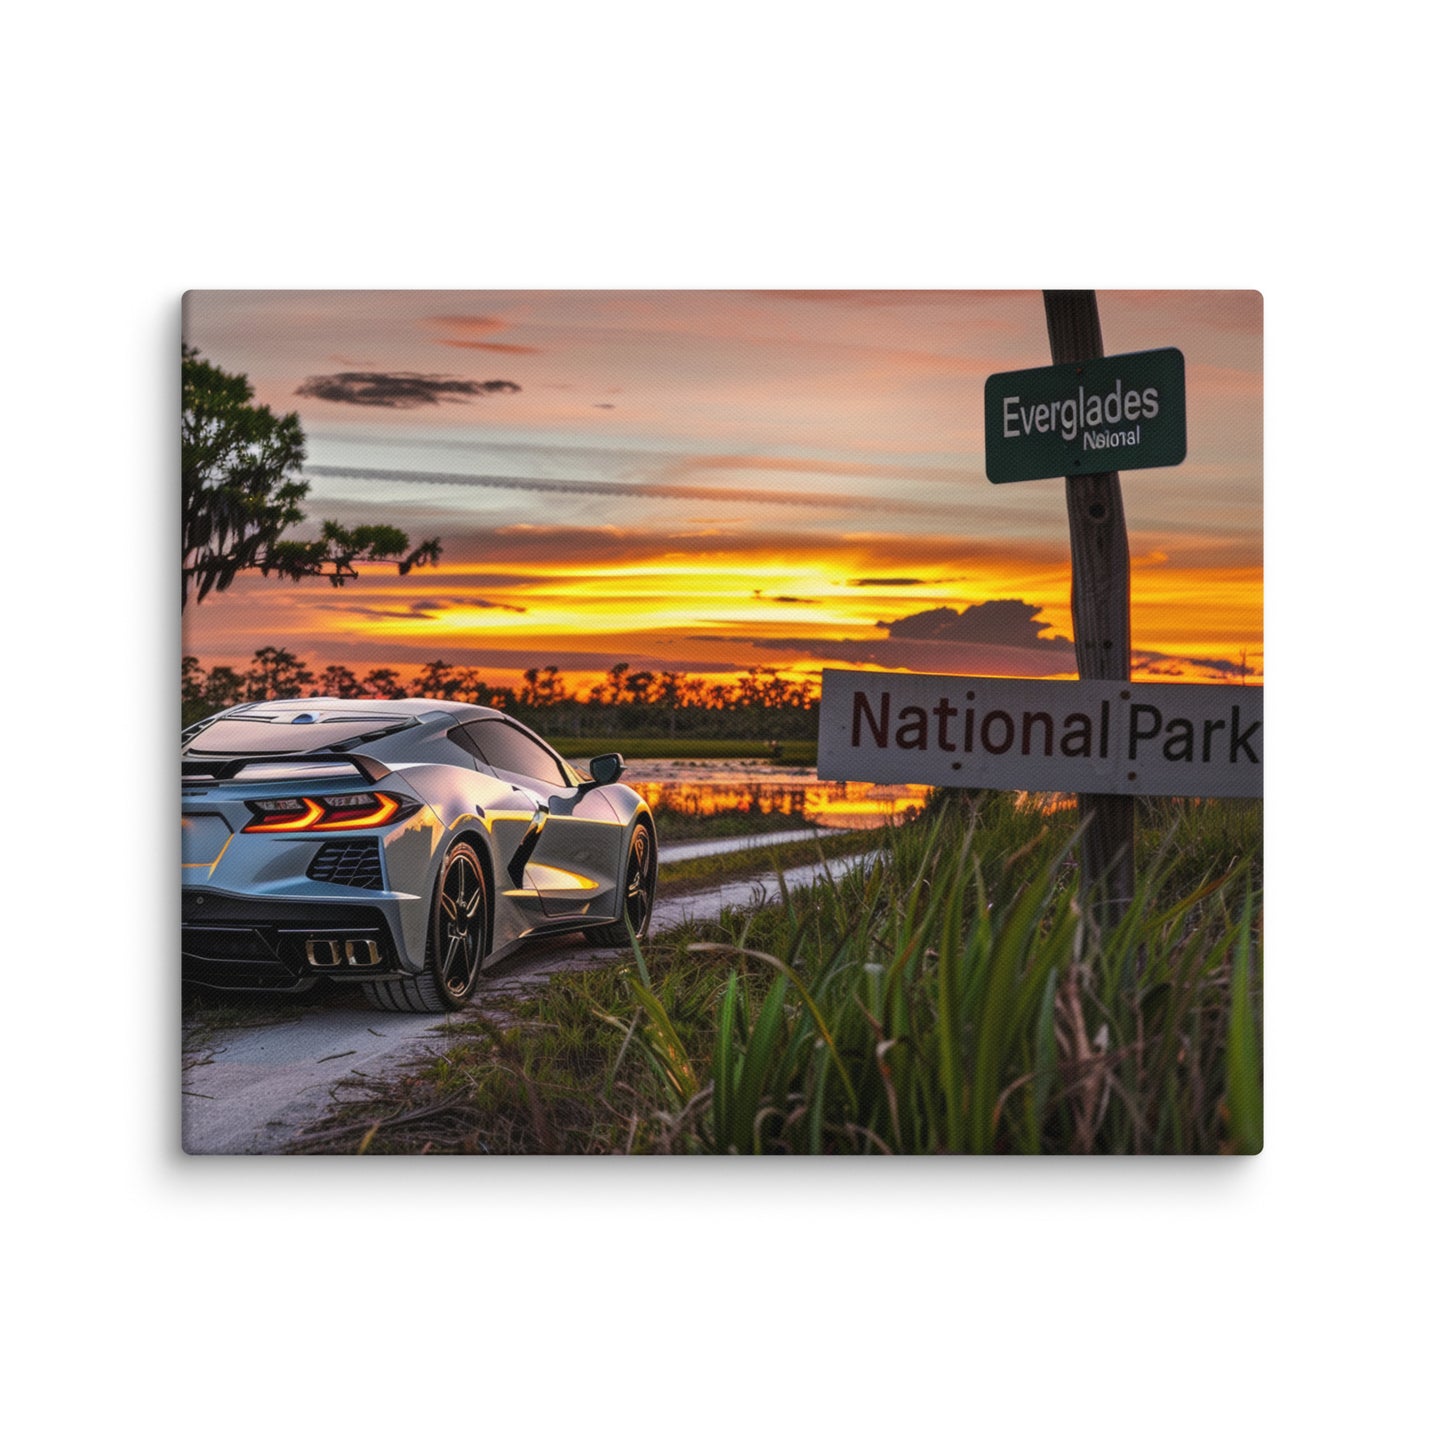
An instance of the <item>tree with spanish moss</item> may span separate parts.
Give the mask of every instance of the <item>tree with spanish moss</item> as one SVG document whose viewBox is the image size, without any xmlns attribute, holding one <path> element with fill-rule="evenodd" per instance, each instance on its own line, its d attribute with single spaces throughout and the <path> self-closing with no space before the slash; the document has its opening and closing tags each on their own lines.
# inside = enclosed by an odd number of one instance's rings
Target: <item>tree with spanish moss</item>
<svg viewBox="0 0 1445 1445">
<path fill-rule="evenodd" d="M 305 459 L 305 442 L 298 413 L 277 416 L 267 406 L 254 403 L 254 390 L 245 375 L 227 373 L 202 358 L 194 347 L 182 345 L 182 607 L 230 587 L 237 576 L 248 570 L 295 580 L 324 576 L 336 587 L 357 576 L 357 562 L 394 561 L 403 576 L 415 566 L 438 561 L 441 543 L 433 538 L 413 548 L 405 532 L 385 524 L 347 528 L 332 520 L 322 521 L 318 538 L 302 541 L 285 534 L 306 521 L 301 506 L 310 486 L 297 475 Z"/>
</svg>

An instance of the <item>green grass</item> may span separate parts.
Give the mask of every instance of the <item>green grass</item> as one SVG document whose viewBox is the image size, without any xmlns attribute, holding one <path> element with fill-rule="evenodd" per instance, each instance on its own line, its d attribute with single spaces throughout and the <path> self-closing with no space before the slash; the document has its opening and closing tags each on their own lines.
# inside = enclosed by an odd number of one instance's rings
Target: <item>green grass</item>
<svg viewBox="0 0 1445 1445">
<path fill-rule="evenodd" d="M 659 870 L 659 897 L 689 892 L 703 886 L 711 887 L 737 880 L 782 872 L 795 866 L 822 860 L 843 859 L 872 851 L 878 847 L 878 839 L 872 832 L 820 833 L 814 838 L 750 848 L 743 848 L 721 855 L 663 863 Z"/>
<path fill-rule="evenodd" d="M 1188 887 L 1175 862 L 1154 858 L 1121 925 L 1106 938 L 1083 928 L 1070 857 L 1047 828 L 1011 855 L 958 831 L 958 820 L 938 819 L 928 834 L 896 849 L 893 863 L 794 900 L 747 939 L 711 947 L 720 960 L 762 962 L 774 976 L 761 1002 L 734 968 L 719 1010 L 706 1094 L 670 1100 L 677 1112 L 698 1103 L 688 1145 L 706 1152 L 1095 1153 L 1255 1152 L 1262 1144 L 1251 879 L 1245 865 Z"/>
<path fill-rule="evenodd" d="M 817 740 L 789 740 L 775 744 L 767 740 L 612 737 L 576 739 L 557 735 L 548 740 L 568 760 L 585 764 L 590 758 L 611 752 L 621 753 L 625 760 L 753 760 L 779 763 L 790 766 L 813 766 L 817 759 Z"/>
<path fill-rule="evenodd" d="M 688 806 L 687 800 L 678 800 L 669 789 L 649 790 L 653 795 L 651 809 L 663 844 L 692 842 L 719 839 L 741 839 L 754 835 L 798 830 L 816 826 L 805 813 L 781 808 L 752 807 L 708 812 Z"/>
<path fill-rule="evenodd" d="M 885 852 L 864 866 L 785 895 L 776 907 L 738 909 L 655 940 L 608 968 L 554 977 L 532 997 L 496 1000 L 445 1058 L 339 1114 L 304 1149 L 371 1152 L 1252 1153 L 1262 1147 L 1259 805 L 1158 803 L 1140 811 L 1136 902 L 1108 939 L 1086 925 L 1071 848 L 1075 815 L 1017 808 L 994 799 L 978 812 L 945 801 L 917 823 L 870 836 Z"/>
</svg>

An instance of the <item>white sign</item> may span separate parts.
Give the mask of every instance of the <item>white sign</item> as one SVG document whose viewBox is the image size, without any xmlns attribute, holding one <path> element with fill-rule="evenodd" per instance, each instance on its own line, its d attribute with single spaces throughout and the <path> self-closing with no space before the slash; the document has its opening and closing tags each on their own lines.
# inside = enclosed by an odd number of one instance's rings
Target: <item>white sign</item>
<svg viewBox="0 0 1445 1445">
<path fill-rule="evenodd" d="M 1262 797 L 1263 689 L 1233 685 L 1036 680 L 824 670 L 820 717 L 818 777 L 825 780 L 903 782 L 1016 790 L 1210 797 Z"/>
</svg>

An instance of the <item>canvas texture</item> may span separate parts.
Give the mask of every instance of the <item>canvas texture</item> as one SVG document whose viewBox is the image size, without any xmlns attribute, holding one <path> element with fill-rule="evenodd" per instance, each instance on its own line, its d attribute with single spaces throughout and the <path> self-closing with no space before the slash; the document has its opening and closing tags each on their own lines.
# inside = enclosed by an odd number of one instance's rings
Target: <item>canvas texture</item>
<svg viewBox="0 0 1445 1445">
<path fill-rule="evenodd" d="M 188 292 L 183 301 L 182 1147 L 190 1154 L 1256 1154 L 1262 1147 L 1263 299 L 1253 291 Z"/>
</svg>

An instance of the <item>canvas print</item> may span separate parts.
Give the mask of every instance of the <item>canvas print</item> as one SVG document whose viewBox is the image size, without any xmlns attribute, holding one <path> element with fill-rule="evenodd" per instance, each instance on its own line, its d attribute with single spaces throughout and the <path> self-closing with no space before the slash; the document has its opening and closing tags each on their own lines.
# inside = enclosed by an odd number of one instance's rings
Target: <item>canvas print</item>
<svg viewBox="0 0 1445 1445">
<path fill-rule="evenodd" d="M 1263 693 L 1262 298 L 1252 291 L 195 291 L 184 296 L 182 334 L 181 1145 L 191 1154 L 1254 1154 L 1262 1148 Z"/>
</svg>

